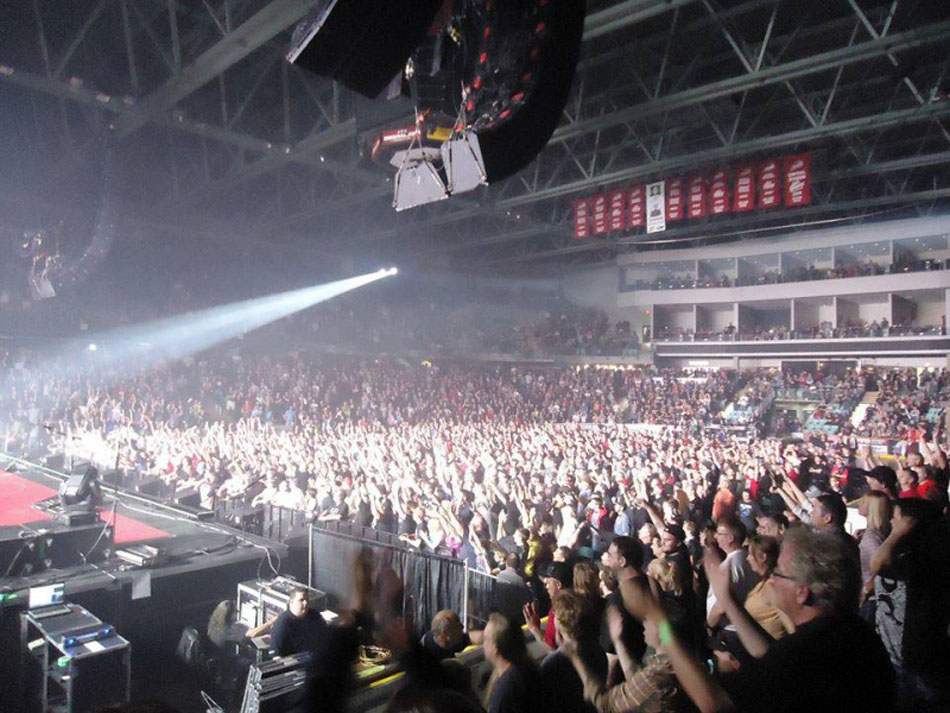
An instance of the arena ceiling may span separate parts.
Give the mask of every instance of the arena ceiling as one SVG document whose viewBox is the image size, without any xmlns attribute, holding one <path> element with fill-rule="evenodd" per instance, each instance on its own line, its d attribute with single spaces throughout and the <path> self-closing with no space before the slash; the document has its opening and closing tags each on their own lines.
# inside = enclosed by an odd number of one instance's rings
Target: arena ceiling
<svg viewBox="0 0 950 713">
<path fill-rule="evenodd" d="M 950 198 L 950 16 L 944 3 L 931 0 L 746 0 L 589 0 L 581 63 L 559 128 L 537 160 L 513 179 L 397 215 L 392 208 L 392 173 L 362 159 L 356 130 L 361 101 L 345 89 L 284 62 L 291 30 L 313 4 L 305 0 L 0 0 L 0 107 L 3 199 L 8 225 L 53 210 L 73 186 L 88 184 L 107 135 L 115 150 L 124 224 L 146 231 L 174 230 L 194 237 L 278 247 L 292 252 L 365 253 L 383 260 L 520 272 L 602 262 L 649 242 L 643 233 L 579 242 L 572 237 L 573 200 L 632 182 L 713 170 L 725 165 L 808 150 L 813 153 L 813 201 L 811 206 L 686 223 L 649 239 L 698 241 L 762 237 L 777 227 L 944 212 Z"/>
</svg>

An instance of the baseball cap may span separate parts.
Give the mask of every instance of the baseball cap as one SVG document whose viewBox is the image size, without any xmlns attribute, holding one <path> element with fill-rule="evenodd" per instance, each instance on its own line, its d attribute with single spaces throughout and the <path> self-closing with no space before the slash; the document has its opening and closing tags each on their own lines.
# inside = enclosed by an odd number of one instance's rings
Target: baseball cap
<svg viewBox="0 0 950 713">
<path fill-rule="evenodd" d="M 559 581 L 563 587 L 571 587 L 573 583 L 573 568 L 568 562 L 551 562 L 543 568 L 540 574 L 541 579 L 553 578 Z"/>
<path fill-rule="evenodd" d="M 673 536 L 677 541 L 681 542 L 685 542 L 686 537 L 684 529 L 680 525 L 676 524 L 669 524 L 664 528 L 665 532 Z"/>
</svg>

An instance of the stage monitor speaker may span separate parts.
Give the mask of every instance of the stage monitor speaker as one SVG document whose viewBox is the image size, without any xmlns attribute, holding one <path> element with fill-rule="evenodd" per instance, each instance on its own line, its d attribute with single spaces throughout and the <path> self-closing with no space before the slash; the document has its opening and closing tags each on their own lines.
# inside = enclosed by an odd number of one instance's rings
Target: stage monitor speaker
<svg viewBox="0 0 950 713">
<path fill-rule="evenodd" d="M 414 0 L 407 2 L 388 0 L 324 0 L 317 3 L 310 16 L 298 25 L 294 32 L 287 60 L 314 73 L 334 79 L 355 92 L 374 99 L 405 66 L 411 54 L 423 40 L 442 4 L 442 0 Z"/>
<path fill-rule="evenodd" d="M 165 489 L 163 481 L 160 478 L 156 477 L 151 479 L 145 480 L 139 483 L 136 489 L 139 493 L 155 497 L 160 497 Z"/>
<path fill-rule="evenodd" d="M 197 488 L 189 488 L 182 491 L 176 495 L 175 502 L 177 504 L 189 508 L 200 508 L 200 494 Z"/>
<path fill-rule="evenodd" d="M 21 576 L 43 571 L 50 568 L 63 568 L 110 558 L 114 553 L 114 528 L 100 522 L 88 525 L 67 527 L 49 522 L 33 523 L 29 530 L 24 529 L 21 537 L 19 532 L 7 535 L 6 530 L 0 536 L 0 576 Z"/>
</svg>

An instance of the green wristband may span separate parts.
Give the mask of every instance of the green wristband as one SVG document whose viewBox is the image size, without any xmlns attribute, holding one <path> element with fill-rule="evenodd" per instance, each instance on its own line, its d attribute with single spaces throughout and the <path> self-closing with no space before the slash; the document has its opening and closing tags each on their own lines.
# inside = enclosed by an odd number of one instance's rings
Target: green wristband
<svg viewBox="0 0 950 713">
<path fill-rule="evenodd" d="M 669 620 L 664 620 L 657 623 L 657 628 L 659 640 L 662 646 L 668 646 L 674 642 L 674 637 L 673 628 Z"/>
</svg>

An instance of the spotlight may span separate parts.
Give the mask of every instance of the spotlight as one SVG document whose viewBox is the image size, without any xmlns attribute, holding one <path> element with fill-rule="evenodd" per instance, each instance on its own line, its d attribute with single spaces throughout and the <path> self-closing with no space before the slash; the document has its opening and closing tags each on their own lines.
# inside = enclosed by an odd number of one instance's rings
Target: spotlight
<svg viewBox="0 0 950 713">
<path fill-rule="evenodd" d="M 98 350 L 97 344 L 93 343 L 90 343 L 87 348 L 89 352 L 94 352 Z"/>
</svg>

